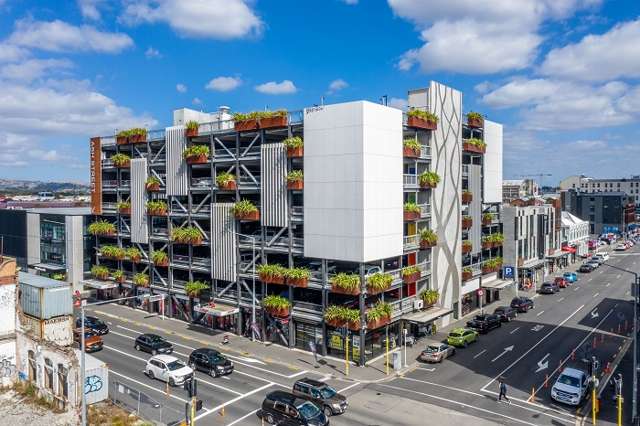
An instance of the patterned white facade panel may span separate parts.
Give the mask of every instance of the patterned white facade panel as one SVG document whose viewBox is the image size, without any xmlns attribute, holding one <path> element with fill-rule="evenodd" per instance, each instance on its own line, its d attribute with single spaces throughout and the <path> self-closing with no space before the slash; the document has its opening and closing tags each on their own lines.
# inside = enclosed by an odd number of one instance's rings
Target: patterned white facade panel
<svg viewBox="0 0 640 426">
<path fill-rule="evenodd" d="M 211 244 L 212 278 L 232 282 L 236 280 L 236 221 L 232 213 L 234 203 L 213 203 L 211 206 Z"/>
<path fill-rule="evenodd" d="M 166 145 L 167 149 L 166 160 L 166 192 L 168 196 L 186 196 L 188 192 L 188 180 L 187 165 L 183 158 L 183 153 L 187 146 L 184 126 L 175 126 L 166 128 Z"/>
<path fill-rule="evenodd" d="M 131 160 L 131 181 L 130 185 L 131 203 L 131 242 L 148 244 L 148 231 L 146 210 L 147 192 L 145 187 L 145 183 L 147 178 L 147 158 L 137 158 Z"/>
<path fill-rule="evenodd" d="M 288 220 L 287 182 L 286 178 L 287 172 L 287 163 L 286 148 L 283 143 L 270 143 L 261 145 L 261 225 L 266 226 L 286 227 Z"/>
</svg>

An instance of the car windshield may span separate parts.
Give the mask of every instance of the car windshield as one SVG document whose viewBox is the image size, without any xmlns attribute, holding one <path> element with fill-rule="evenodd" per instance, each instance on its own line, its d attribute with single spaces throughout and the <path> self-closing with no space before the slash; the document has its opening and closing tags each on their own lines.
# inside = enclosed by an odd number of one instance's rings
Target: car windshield
<svg viewBox="0 0 640 426">
<path fill-rule="evenodd" d="M 558 379 L 558 383 L 574 387 L 579 387 L 580 381 L 579 383 L 579 379 L 571 376 L 566 375 L 562 374 Z"/>
<path fill-rule="evenodd" d="M 105 325 L 105 323 L 101 320 L 97 318 L 96 318 L 89 319 L 89 323 L 99 326 Z"/>
<path fill-rule="evenodd" d="M 185 366 L 185 365 L 182 361 L 176 360 L 167 364 L 167 366 L 170 371 L 174 371 L 179 369 Z"/>
<path fill-rule="evenodd" d="M 329 386 L 326 386 L 322 388 L 321 387 L 320 391 L 322 398 L 326 399 L 331 398 L 337 394 L 337 393 L 333 388 Z"/>
<path fill-rule="evenodd" d="M 431 353 L 435 352 L 439 352 L 440 348 L 439 346 L 428 346 L 425 350 L 426 352 Z"/>
<path fill-rule="evenodd" d="M 307 401 L 296 407 L 301 416 L 305 419 L 311 419 L 317 417 L 320 412 L 320 411 L 317 406 Z"/>
<path fill-rule="evenodd" d="M 162 337 L 155 335 L 151 335 L 147 338 L 153 343 L 160 343 L 164 342 L 164 339 Z"/>
</svg>

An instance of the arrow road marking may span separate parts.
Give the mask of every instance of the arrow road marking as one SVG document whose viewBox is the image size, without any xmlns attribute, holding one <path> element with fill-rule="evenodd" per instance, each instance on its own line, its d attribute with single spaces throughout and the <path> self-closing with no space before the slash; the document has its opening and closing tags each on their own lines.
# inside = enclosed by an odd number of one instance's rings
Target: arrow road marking
<svg viewBox="0 0 640 426">
<path fill-rule="evenodd" d="M 541 325 L 539 324 L 535 326 L 530 330 L 536 332 L 537 332 L 543 329 L 544 327 L 544 325 Z"/>
<path fill-rule="evenodd" d="M 599 318 L 598 317 L 599 315 L 597 311 L 597 308 L 595 309 L 591 312 L 591 319 Z"/>
<path fill-rule="evenodd" d="M 496 357 L 490 362 L 492 362 L 496 361 L 498 359 L 508 352 L 512 351 L 514 349 L 514 345 L 512 345 L 510 346 L 505 348 L 503 352 Z"/>
<path fill-rule="evenodd" d="M 556 301 L 558 302 L 562 302 L 564 299 L 564 297 L 560 298 Z"/>
<path fill-rule="evenodd" d="M 598 297 L 599 296 L 599 292 L 598 292 L 594 294 L 593 297 L 594 298 Z"/>
<path fill-rule="evenodd" d="M 537 364 L 538 367 L 535 373 L 538 373 L 543 370 L 548 368 L 549 360 L 545 361 L 550 354 L 551 353 L 547 353 Z"/>
</svg>

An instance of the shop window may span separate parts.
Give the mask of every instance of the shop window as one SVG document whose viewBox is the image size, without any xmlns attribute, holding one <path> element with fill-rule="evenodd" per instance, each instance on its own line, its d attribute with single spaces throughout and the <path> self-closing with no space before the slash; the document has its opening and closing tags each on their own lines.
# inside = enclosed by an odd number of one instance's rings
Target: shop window
<svg viewBox="0 0 640 426">
<path fill-rule="evenodd" d="M 45 388 L 50 390 L 53 391 L 53 365 L 50 359 L 49 358 L 45 358 L 44 385 Z"/>
<path fill-rule="evenodd" d="M 29 381 L 35 382 L 36 380 L 36 363 L 34 351 L 30 350 L 28 352 L 28 377 Z"/>
</svg>

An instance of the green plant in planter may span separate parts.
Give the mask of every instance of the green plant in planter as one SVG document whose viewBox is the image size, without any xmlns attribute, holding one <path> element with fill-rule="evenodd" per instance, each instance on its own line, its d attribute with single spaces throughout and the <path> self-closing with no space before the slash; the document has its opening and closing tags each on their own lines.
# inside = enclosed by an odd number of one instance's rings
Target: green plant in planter
<svg viewBox="0 0 640 426">
<path fill-rule="evenodd" d="M 146 128 L 135 128 L 133 129 L 131 129 L 131 134 L 137 136 L 142 137 L 146 137 L 148 133 Z"/>
<path fill-rule="evenodd" d="M 257 268 L 257 272 L 261 277 L 270 278 L 277 278 L 284 277 L 287 270 L 288 269 L 278 264 L 260 264 Z"/>
<path fill-rule="evenodd" d="M 109 245 L 105 245 L 100 248 L 100 250 L 101 254 L 106 257 L 112 258 L 121 259 L 125 257 L 126 253 L 125 249 L 117 246 Z"/>
<path fill-rule="evenodd" d="M 493 243 L 500 244 L 504 242 L 504 235 L 501 233 L 490 234 L 492 244 Z"/>
<path fill-rule="evenodd" d="M 146 204 L 147 211 L 150 212 L 163 214 L 168 211 L 168 206 L 166 202 L 161 200 L 157 200 L 153 201 L 148 201 Z"/>
<path fill-rule="evenodd" d="M 417 213 L 419 214 L 421 210 L 420 206 L 414 202 L 406 202 L 403 208 L 405 213 Z"/>
<path fill-rule="evenodd" d="M 186 123 L 186 129 L 189 130 L 196 130 L 199 128 L 199 124 L 197 121 L 191 120 Z"/>
<path fill-rule="evenodd" d="M 223 187 L 226 186 L 232 182 L 235 182 L 236 176 L 228 172 L 220 172 L 216 177 L 216 183 L 219 187 Z"/>
<path fill-rule="evenodd" d="M 121 201 L 117 203 L 117 209 L 120 210 L 126 210 L 131 208 L 131 202 L 128 200 L 124 201 Z"/>
<path fill-rule="evenodd" d="M 473 269 L 470 267 L 463 267 L 462 270 L 463 273 L 467 274 L 471 274 L 473 273 Z"/>
<path fill-rule="evenodd" d="M 360 319 L 360 311 L 357 309 L 348 308 L 343 306 L 331 305 L 326 308 L 324 318 L 328 321 L 336 321 L 352 323 L 359 323 Z"/>
<path fill-rule="evenodd" d="M 111 234 L 115 233 L 116 229 L 114 224 L 105 220 L 99 220 L 92 223 L 88 226 L 88 232 L 93 235 L 100 235 Z"/>
<path fill-rule="evenodd" d="M 141 273 L 136 273 L 133 277 L 132 279 L 132 283 L 137 286 L 141 286 L 146 287 L 149 283 L 149 277 L 147 274 Z"/>
<path fill-rule="evenodd" d="M 51 275 L 51 278 L 55 280 L 64 281 L 66 280 L 66 274 L 64 273 L 55 273 Z"/>
<path fill-rule="evenodd" d="M 437 301 L 439 297 L 439 293 L 437 290 L 431 289 L 427 289 L 420 293 L 420 296 L 426 305 L 431 305 L 437 302 Z"/>
<path fill-rule="evenodd" d="M 118 167 L 124 166 L 130 162 L 130 157 L 127 155 L 122 153 L 119 153 L 115 154 L 110 158 L 113 164 Z"/>
<path fill-rule="evenodd" d="M 293 170 L 287 174 L 287 181 L 290 182 L 295 182 L 302 181 L 303 179 L 303 171 L 301 170 Z"/>
<path fill-rule="evenodd" d="M 184 288 L 187 295 L 192 298 L 196 298 L 205 290 L 209 289 L 209 285 L 201 281 L 190 281 L 186 283 L 185 288 Z"/>
<path fill-rule="evenodd" d="M 420 268 L 416 265 L 411 265 L 413 266 L 408 266 L 403 268 L 402 271 L 402 275 L 403 277 L 410 276 L 414 274 L 419 273 L 421 272 Z"/>
<path fill-rule="evenodd" d="M 367 288 L 374 291 L 381 291 L 385 290 L 390 287 L 390 286 L 393 281 L 393 276 L 387 273 L 377 272 L 367 277 Z"/>
<path fill-rule="evenodd" d="M 296 280 L 300 280 L 309 279 L 310 277 L 310 272 L 307 268 L 301 267 L 296 267 L 292 268 L 289 268 L 285 270 L 284 274 L 287 279 Z"/>
<path fill-rule="evenodd" d="M 258 211 L 257 207 L 250 201 L 245 199 L 235 203 L 232 210 L 233 214 L 237 217 L 245 216 L 254 212 Z"/>
<path fill-rule="evenodd" d="M 420 239 L 420 241 L 423 241 L 433 245 L 437 244 L 437 234 L 433 231 L 432 230 L 427 228 L 424 228 L 419 231 Z"/>
<path fill-rule="evenodd" d="M 107 277 L 109 273 L 109 271 L 107 267 L 99 265 L 93 265 L 91 269 L 91 273 L 95 278 L 102 279 Z"/>
<path fill-rule="evenodd" d="M 161 183 L 161 181 L 157 177 L 152 175 L 147 178 L 145 182 L 145 186 L 148 188 L 149 187 L 151 187 L 162 184 Z"/>
<path fill-rule="evenodd" d="M 477 112 L 470 112 L 466 114 L 467 120 L 483 120 L 483 118 L 481 114 Z"/>
<path fill-rule="evenodd" d="M 491 213 L 484 213 L 482 216 L 482 220 L 485 221 L 492 221 L 494 217 L 495 216 Z"/>
<path fill-rule="evenodd" d="M 283 142 L 286 148 L 291 149 L 295 149 L 303 147 L 303 140 L 301 137 L 297 136 L 286 138 Z"/>
<path fill-rule="evenodd" d="M 403 141 L 403 144 L 404 148 L 410 149 L 416 151 L 420 151 L 421 147 L 420 143 L 414 138 L 408 138 Z"/>
<path fill-rule="evenodd" d="M 465 142 L 476 147 L 480 149 L 485 149 L 487 144 L 482 140 L 481 139 L 473 138 L 469 138 L 471 139 L 467 139 Z"/>
<path fill-rule="evenodd" d="M 355 291 L 360 288 L 360 278 L 358 274 L 354 274 L 341 272 L 331 277 L 330 281 L 332 286 L 346 291 L 351 292 Z"/>
<path fill-rule="evenodd" d="M 113 270 L 111 275 L 115 281 L 122 281 L 124 278 L 124 271 L 120 270 Z"/>
<path fill-rule="evenodd" d="M 462 216 L 462 221 L 471 221 L 472 219 L 472 217 L 467 215 L 463 215 L 465 216 Z"/>
<path fill-rule="evenodd" d="M 152 260 L 154 264 L 162 264 L 168 261 L 168 256 L 166 252 L 162 251 L 153 251 L 151 255 Z"/>
<path fill-rule="evenodd" d="M 283 296 L 275 295 L 268 295 L 263 298 L 262 303 L 263 307 L 268 310 L 276 311 L 287 310 L 291 308 L 291 304 L 289 300 Z"/>
<path fill-rule="evenodd" d="M 208 157 L 210 152 L 209 146 L 205 145 L 196 145 L 194 144 L 183 151 L 183 156 L 185 159 L 195 157 L 205 156 Z"/>
<path fill-rule="evenodd" d="M 131 132 L 128 130 L 121 130 L 115 135 L 118 137 L 127 137 L 131 135 Z"/>
<path fill-rule="evenodd" d="M 134 261 L 140 260 L 142 255 L 141 251 L 136 247 L 129 247 L 125 249 L 125 253 L 126 257 Z"/>
<path fill-rule="evenodd" d="M 418 176 L 419 184 L 422 186 L 426 185 L 433 186 L 437 185 L 440 181 L 440 177 L 437 173 L 430 171 L 425 171 Z"/>
<path fill-rule="evenodd" d="M 462 242 L 462 246 L 463 250 L 465 248 L 471 249 L 472 248 L 472 244 L 471 241 L 465 240 Z"/>
<path fill-rule="evenodd" d="M 172 240 L 183 243 L 193 243 L 200 242 L 203 238 L 202 234 L 198 228 L 191 226 L 185 226 L 179 227 L 173 229 L 171 236 Z"/>
<path fill-rule="evenodd" d="M 390 304 L 382 301 L 378 301 L 374 306 L 366 311 L 366 315 L 367 321 L 377 321 L 386 318 L 390 318 L 392 313 L 392 309 Z"/>
<path fill-rule="evenodd" d="M 438 122 L 438 117 L 434 114 L 428 111 L 425 111 L 416 109 L 412 109 L 407 112 L 408 117 L 415 117 L 420 118 L 424 120 L 436 123 Z"/>
</svg>

